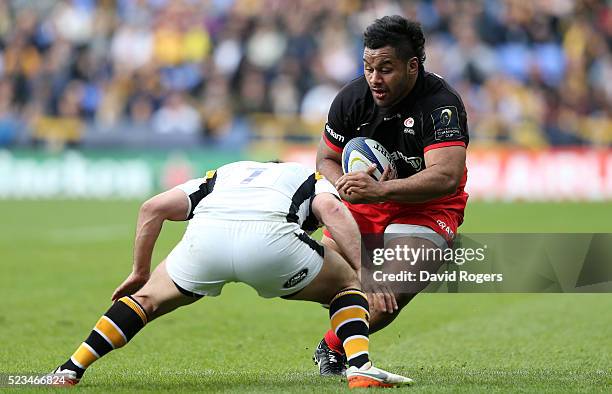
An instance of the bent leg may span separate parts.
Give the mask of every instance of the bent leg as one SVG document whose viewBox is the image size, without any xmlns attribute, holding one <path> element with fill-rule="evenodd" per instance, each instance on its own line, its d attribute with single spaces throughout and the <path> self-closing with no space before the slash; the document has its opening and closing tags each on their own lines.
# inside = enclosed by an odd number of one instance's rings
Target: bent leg
<svg viewBox="0 0 612 394">
<path fill-rule="evenodd" d="M 164 261 L 156 267 L 149 280 L 135 295 L 119 298 L 98 321 L 87 339 L 79 346 L 70 359 L 60 366 L 55 372 L 67 374 L 72 376 L 71 380 L 76 383 L 91 364 L 112 350 L 122 347 L 128 342 L 150 321 L 181 306 L 192 303 L 198 299 L 184 295 L 178 290 L 166 272 L 166 265 Z"/>
<path fill-rule="evenodd" d="M 323 304 L 329 304 L 329 313 L 332 331 L 338 338 L 345 352 L 349 365 L 359 368 L 369 362 L 369 352 L 368 321 L 369 317 L 367 296 L 363 293 L 355 271 L 341 255 L 326 245 L 325 249 L 323 266 L 316 278 L 298 293 L 289 299 L 316 301 Z"/>
<path fill-rule="evenodd" d="M 429 282 L 418 282 L 408 287 L 399 287 L 395 286 L 393 292 L 398 306 L 398 310 L 391 313 L 383 310 L 378 303 L 374 303 L 370 304 L 370 333 L 376 332 L 388 326 L 398 315 L 401 310 L 420 292 L 427 286 Z M 441 262 L 437 261 L 428 261 L 420 258 L 414 265 L 409 266 L 402 262 L 388 262 L 384 264 L 392 266 L 385 269 L 386 273 L 398 272 L 404 270 L 417 273 L 420 271 L 427 271 L 431 273 L 437 272 L 441 266 Z M 398 245 L 402 247 L 405 245 L 411 248 L 418 248 L 435 249 L 439 247 L 433 242 L 424 238 L 407 236 L 393 239 L 386 244 L 386 248 L 394 248 Z M 328 237 L 324 236 L 321 241 L 326 247 L 340 252 L 334 240 Z M 337 344 L 334 340 L 333 336 L 326 335 L 326 340 L 330 346 L 335 350 L 339 350 Z"/>
<path fill-rule="evenodd" d="M 345 259 L 338 253 L 328 246 L 325 245 L 323 266 L 317 276 L 305 287 L 300 291 L 286 299 L 312 301 L 327 305 L 340 291 L 351 288 L 354 289 L 362 289 L 356 274 L 356 273 Z"/>
<path fill-rule="evenodd" d="M 429 282 L 423 281 L 404 283 L 398 285 L 397 283 L 387 283 L 392 290 L 398 305 L 398 310 L 392 313 L 383 311 L 378 305 L 371 305 L 370 310 L 370 333 L 376 332 L 388 326 L 398 315 L 401 310 L 419 293 L 426 288 Z M 442 264 L 439 260 L 419 258 L 413 265 L 408 264 L 404 261 L 387 261 L 384 265 L 384 272 L 394 274 L 404 271 L 416 274 L 416 277 L 420 277 L 420 272 L 425 271 L 432 273 L 436 273 Z M 388 242 L 385 246 L 389 249 L 393 249 L 398 246 L 402 247 L 407 246 L 408 248 L 433 250 L 440 248 L 433 242 L 426 239 L 409 236 L 396 238 Z"/>
<path fill-rule="evenodd" d="M 421 291 L 427 286 L 428 282 L 422 282 L 406 287 L 396 287 L 392 290 L 398 305 L 398 310 L 390 313 L 382 309 L 378 303 L 371 303 L 369 306 L 370 317 L 369 322 L 369 334 L 374 333 L 388 326 L 398 315 L 401 310 Z M 441 263 L 436 261 L 426 261 L 422 259 L 411 266 L 407 265 L 403 262 L 387 262 L 385 272 L 390 273 L 406 270 L 417 273 L 422 270 L 426 270 L 433 273 L 438 271 Z M 387 243 L 386 248 L 393 248 L 398 245 L 402 246 L 405 245 L 412 248 L 438 248 L 435 243 L 429 240 L 421 238 L 408 236 L 396 238 Z M 324 340 L 327 346 L 335 352 L 342 353 L 343 349 L 341 340 L 337 337 L 333 331 L 328 331 L 325 336 Z M 338 250 L 334 240 L 327 237 L 323 237 L 322 242 L 327 248 Z"/>
<path fill-rule="evenodd" d="M 180 292 L 168 274 L 166 268 L 166 259 L 156 267 L 149 280 L 145 285 L 132 296 L 143 308 L 148 316 L 148 321 L 151 321 L 182 306 L 190 304 L 198 300 L 200 298 L 187 296 Z"/>
</svg>

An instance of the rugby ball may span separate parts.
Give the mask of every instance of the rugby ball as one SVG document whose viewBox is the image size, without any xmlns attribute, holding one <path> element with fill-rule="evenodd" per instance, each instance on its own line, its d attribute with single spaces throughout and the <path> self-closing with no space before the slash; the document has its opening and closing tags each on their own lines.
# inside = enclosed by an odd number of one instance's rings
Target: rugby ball
<svg viewBox="0 0 612 394">
<path fill-rule="evenodd" d="M 374 140 L 364 137 L 357 137 L 348 141 L 342 152 L 342 167 L 345 174 L 358 171 L 365 171 L 369 168 L 371 164 L 376 164 L 377 168 L 372 175 L 376 180 L 380 180 L 384 171 L 387 166 L 391 165 L 392 170 L 396 170 L 395 166 L 390 154 L 381 144 Z"/>
</svg>

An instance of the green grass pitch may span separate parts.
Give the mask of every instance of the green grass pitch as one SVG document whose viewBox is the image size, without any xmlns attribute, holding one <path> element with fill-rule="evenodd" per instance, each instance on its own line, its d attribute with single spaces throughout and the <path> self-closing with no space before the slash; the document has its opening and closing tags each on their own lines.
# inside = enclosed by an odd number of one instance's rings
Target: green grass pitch
<svg viewBox="0 0 612 394">
<path fill-rule="evenodd" d="M 407 307 L 393 325 L 372 337 L 371 355 L 378 365 L 414 378 L 417 383 L 406 392 L 610 392 L 612 388 L 612 295 L 423 294 Z M 0 373 L 47 372 L 66 359 L 89 332 L 97 319 L 110 306 L 110 294 L 129 272 L 131 265 L 131 248 L 138 202 L 66 201 L 34 202 L 1 201 L 0 272 L 1 303 L 0 312 Z M 346 392 L 344 381 L 320 378 L 309 357 L 328 324 L 327 311 L 311 303 L 260 299 L 252 289 L 241 285 L 228 285 L 219 298 L 202 300 L 150 324 L 125 347 L 94 363 L 76 390 L 86 392 L 182 391 L 217 392 Z M 612 232 L 612 204 L 498 204 L 470 203 L 462 232 Z M 181 236 L 184 224 L 167 223 L 155 253 L 158 262 Z M 19 392 L 53 390 L 36 388 Z"/>
</svg>

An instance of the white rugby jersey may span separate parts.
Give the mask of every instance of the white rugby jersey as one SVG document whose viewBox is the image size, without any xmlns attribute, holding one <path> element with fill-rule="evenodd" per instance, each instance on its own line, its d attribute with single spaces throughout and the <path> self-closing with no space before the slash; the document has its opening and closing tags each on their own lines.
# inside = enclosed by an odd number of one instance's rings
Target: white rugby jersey
<svg viewBox="0 0 612 394">
<path fill-rule="evenodd" d="M 265 163 L 250 161 L 242 161 L 225 165 L 214 171 L 209 171 L 206 177 L 191 180 L 177 187 L 186 193 L 190 202 L 188 219 L 201 215 L 209 218 L 225 220 L 262 220 L 295 222 L 306 231 L 314 231 L 319 225 L 318 220 L 311 211 L 312 198 L 319 193 L 331 193 L 339 198 L 338 192 L 329 181 L 299 163 Z"/>
</svg>

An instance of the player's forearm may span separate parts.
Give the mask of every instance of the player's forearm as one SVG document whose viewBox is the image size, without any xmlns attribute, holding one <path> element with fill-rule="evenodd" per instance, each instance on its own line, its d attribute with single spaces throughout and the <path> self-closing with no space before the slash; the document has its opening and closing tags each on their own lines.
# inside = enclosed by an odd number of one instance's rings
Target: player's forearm
<svg viewBox="0 0 612 394">
<path fill-rule="evenodd" d="M 164 219 L 150 210 L 145 204 L 140 210 L 134 246 L 134 253 L 133 272 L 139 274 L 148 275 L 150 272 L 153 249 L 161 231 Z"/>
<path fill-rule="evenodd" d="M 164 220 L 179 221 L 187 220 L 189 205 L 189 200 L 186 196 L 184 191 L 175 188 L 159 194 L 146 201 L 140 208 L 137 226 L 134 249 L 134 261 L 133 272 L 139 274 L 148 274 L 150 271 L 153 249 L 161 231 Z"/>
<path fill-rule="evenodd" d="M 331 234 L 334 240 L 349 263 L 358 273 L 361 268 L 361 236 L 357 225 L 348 209 L 343 204 L 338 204 L 331 213 L 327 215 L 325 224 L 327 229 Z"/>
<path fill-rule="evenodd" d="M 408 178 L 390 180 L 382 183 L 382 196 L 384 201 L 409 202 L 416 203 L 423 202 L 453 194 L 461 181 L 451 174 L 448 174 L 443 171 L 437 171 L 431 167 Z"/>
</svg>

